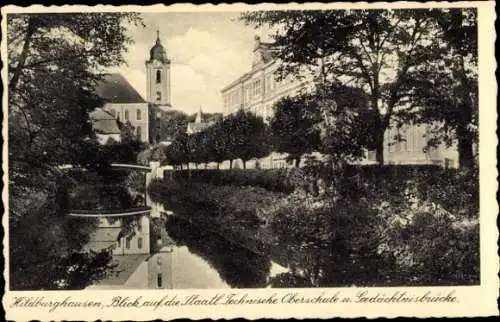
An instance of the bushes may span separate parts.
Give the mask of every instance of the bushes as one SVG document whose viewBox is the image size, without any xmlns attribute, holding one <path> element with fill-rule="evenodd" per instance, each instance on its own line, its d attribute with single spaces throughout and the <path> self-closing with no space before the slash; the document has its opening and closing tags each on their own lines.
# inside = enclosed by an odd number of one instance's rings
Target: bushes
<svg viewBox="0 0 500 322">
<path fill-rule="evenodd" d="M 378 246 L 377 253 L 387 261 L 394 261 L 398 276 L 406 285 L 428 285 L 432 284 L 445 285 L 466 285 L 479 283 L 479 225 L 478 220 L 470 220 L 450 213 L 438 206 L 423 202 L 420 206 L 409 208 L 396 208 L 388 204 L 379 210 L 377 218 L 378 224 L 374 233 L 378 240 Z"/>
<path fill-rule="evenodd" d="M 220 186 L 226 185 L 233 186 L 251 186 L 264 188 L 270 191 L 290 193 L 294 190 L 294 187 L 290 181 L 290 174 L 292 171 L 285 169 L 267 169 L 263 170 L 259 169 L 240 170 L 235 169 L 231 170 L 186 170 L 173 172 L 173 179 L 183 179 L 199 183 L 208 183 Z"/>
<path fill-rule="evenodd" d="M 282 192 L 288 194 L 301 187 L 309 191 L 319 188 L 314 186 L 320 178 L 327 186 L 335 182 L 338 186 L 337 193 L 353 197 L 380 198 L 384 197 L 396 203 L 406 198 L 406 194 L 412 194 L 421 199 L 433 202 L 456 214 L 471 217 L 477 216 L 479 209 L 479 188 L 478 170 L 445 169 L 432 165 L 358 166 L 352 165 L 346 167 L 342 175 L 336 174 L 328 168 L 319 166 L 300 168 L 283 169 L 213 170 L 190 170 L 176 171 L 171 174 L 174 179 L 182 179 L 198 183 L 208 183 L 219 186 L 251 186 L 260 187 L 273 192 Z"/>
<path fill-rule="evenodd" d="M 447 170 L 431 166 L 349 166 L 340 175 L 321 167 L 259 170 L 202 170 L 186 171 L 173 172 L 173 181 L 154 182 L 151 187 L 159 199 L 169 206 L 183 210 L 185 215 L 199 218 L 203 225 L 212 225 L 243 243 L 253 239 L 263 243 L 273 255 L 285 260 L 285 264 L 298 273 L 296 277 L 282 276 L 278 284 L 295 283 L 317 286 L 350 285 L 456 285 L 477 284 L 479 280 L 479 248 L 477 171 Z M 320 179 L 329 184 L 336 183 L 334 189 L 325 189 L 320 193 L 309 193 L 307 185 Z"/>
</svg>

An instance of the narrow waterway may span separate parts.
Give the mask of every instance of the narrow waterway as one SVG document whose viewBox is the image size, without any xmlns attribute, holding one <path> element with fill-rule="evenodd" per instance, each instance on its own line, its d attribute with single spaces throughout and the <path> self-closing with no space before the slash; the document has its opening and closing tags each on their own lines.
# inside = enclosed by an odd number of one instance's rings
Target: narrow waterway
<svg viewBox="0 0 500 322">
<path fill-rule="evenodd" d="M 160 216 L 143 215 L 139 220 L 143 226 L 124 246 L 130 248 L 124 252 L 116 252 L 113 258 L 118 265 L 109 277 L 90 288 L 114 288 L 156 289 L 223 288 L 242 288 L 265 287 L 270 286 L 274 277 L 288 270 L 263 256 L 255 253 L 242 246 L 238 245 L 172 214 L 161 212 Z M 140 250 L 136 244 L 140 238 L 150 240 L 149 250 L 143 244 Z M 155 214 L 161 206 L 153 204 L 151 213 Z M 149 222 L 149 239 L 143 225 Z M 108 227 L 98 227 L 95 236 L 100 235 L 99 230 L 106 230 Z"/>
<path fill-rule="evenodd" d="M 114 180 L 96 175 L 86 184 L 75 187 L 70 194 L 70 203 L 74 213 L 85 213 L 85 211 L 96 211 L 100 217 L 74 219 L 81 222 L 86 220 L 94 222 L 95 228 L 90 235 L 86 250 L 100 251 L 105 248 L 112 250 L 114 267 L 106 278 L 88 287 L 95 289 L 155 289 L 252 288 L 271 287 L 275 278 L 288 270 L 272 261 L 269 257 L 255 253 L 247 248 L 178 216 L 167 209 L 165 205 L 153 203 L 147 195 L 131 187 L 130 180 Z M 127 216 L 112 215 L 107 214 L 146 206 L 150 207 L 150 211 L 144 214 Z"/>
</svg>

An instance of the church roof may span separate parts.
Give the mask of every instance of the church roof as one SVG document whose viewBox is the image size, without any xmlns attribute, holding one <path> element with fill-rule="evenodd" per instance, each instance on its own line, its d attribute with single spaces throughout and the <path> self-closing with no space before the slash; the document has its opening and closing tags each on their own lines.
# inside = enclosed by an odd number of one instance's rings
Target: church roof
<svg viewBox="0 0 500 322">
<path fill-rule="evenodd" d="M 119 73 L 113 73 L 104 75 L 104 79 L 97 85 L 96 90 L 96 94 L 102 99 L 106 102 L 113 103 L 144 103 L 146 102 L 130 83 Z"/>
<path fill-rule="evenodd" d="M 166 50 L 165 49 L 161 43 L 159 36 L 159 31 L 157 31 L 157 39 L 155 44 L 150 50 L 150 56 L 149 61 L 157 60 L 163 63 L 168 63 L 170 62 L 167 56 Z"/>
</svg>

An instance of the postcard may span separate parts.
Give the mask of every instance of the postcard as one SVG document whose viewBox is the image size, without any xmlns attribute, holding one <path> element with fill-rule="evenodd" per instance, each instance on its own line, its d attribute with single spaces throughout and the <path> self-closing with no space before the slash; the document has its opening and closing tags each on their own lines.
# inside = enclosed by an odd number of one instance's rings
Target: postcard
<svg viewBox="0 0 500 322">
<path fill-rule="evenodd" d="M 449 2 L 339 3 L 116 6 L 2 6 L 3 147 L 5 295 L 2 302 L 9 320 L 143 320 L 163 319 L 389 317 L 465 317 L 498 315 L 499 271 L 497 215 L 496 103 L 494 1 L 488 1 Z"/>
</svg>

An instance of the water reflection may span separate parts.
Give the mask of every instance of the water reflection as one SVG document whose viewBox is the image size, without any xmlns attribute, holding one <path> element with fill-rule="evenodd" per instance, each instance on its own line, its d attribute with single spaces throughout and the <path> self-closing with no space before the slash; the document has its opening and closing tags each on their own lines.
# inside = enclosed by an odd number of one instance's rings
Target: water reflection
<svg viewBox="0 0 500 322">
<path fill-rule="evenodd" d="M 204 258 L 213 267 L 218 271 L 221 276 L 231 287 L 238 288 L 263 287 L 267 285 L 269 275 L 270 275 L 271 262 L 268 258 L 258 255 L 241 246 L 229 242 L 223 238 L 202 228 L 192 224 L 185 220 L 174 216 L 169 216 L 166 225 L 167 232 L 176 241 L 178 245 L 186 245 L 192 253 Z"/>
<path fill-rule="evenodd" d="M 207 231 L 183 219 L 161 212 L 153 203 L 152 212 L 158 211 L 162 216 L 143 215 L 139 220 L 142 227 L 134 225 L 134 233 L 128 242 L 118 241 L 112 246 L 114 259 L 117 267 L 107 278 L 91 288 L 109 289 L 118 287 L 139 289 L 231 288 L 249 288 L 269 286 L 276 277 L 285 274 L 288 270 L 273 262 L 269 258 L 256 254 L 240 245 L 230 243 L 222 237 Z M 118 235 L 109 232 L 120 225 L 118 223 L 106 224 L 107 219 L 102 219 L 103 224 L 98 227 L 92 236 L 88 246 L 95 249 L 104 246 L 111 246 L 97 243 L 99 239 L 106 239 L 110 244 Z M 143 244 L 140 248 L 141 239 Z"/>
<path fill-rule="evenodd" d="M 269 257 L 257 254 L 241 245 L 230 242 L 222 236 L 198 226 L 172 214 L 165 205 L 151 202 L 146 193 L 131 185 L 128 174 L 100 174 L 86 173 L 82 184 L 77 185 L 67 192 L 66 199 L 69 209 L 79 209 L 85 211 L 116 210 L 148 205 L 152 209 L 146 214 L 127 216 L 110 216 L 105 212 L 100 212 L 99 218 L 74 218 L 73 222 L 96 221 L 83 249 L 98 251 L 105 249 L 112 251 L 115 268 L 105 279 L 90 287 L 101 289 L 123 288 L 142 289 L 225 288 L 249 288 L 274 286 L 288 274 L 289 270 L 271 261 Z"/>
</svg>

